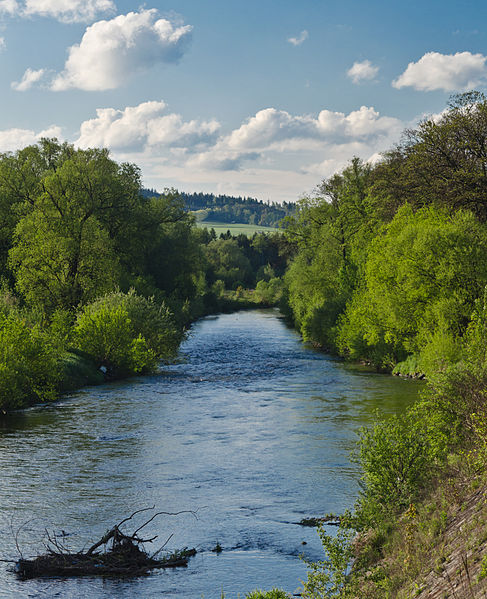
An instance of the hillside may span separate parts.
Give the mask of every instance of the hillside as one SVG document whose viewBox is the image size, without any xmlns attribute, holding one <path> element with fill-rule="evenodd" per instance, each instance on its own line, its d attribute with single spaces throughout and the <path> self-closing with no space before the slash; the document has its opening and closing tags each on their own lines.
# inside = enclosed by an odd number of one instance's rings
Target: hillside
<svg viewBox="0 0 487 599">
<path fill-rule="evenodd" d="M 285 202 L 281 204 L 264 202 L 251 197 L 240 197 L 202 193 L 193 193 L 177 192 L 184 202 L 185 209 L 197 213 L 199 222 L 236 223 L 270 227 L 277 227 L 282 219 L 295 213 L 296 207 L 295 203 Z M 143 193 L 146 197 L 162 195 L 154 189 L 144 189 Z"/>
</svg>

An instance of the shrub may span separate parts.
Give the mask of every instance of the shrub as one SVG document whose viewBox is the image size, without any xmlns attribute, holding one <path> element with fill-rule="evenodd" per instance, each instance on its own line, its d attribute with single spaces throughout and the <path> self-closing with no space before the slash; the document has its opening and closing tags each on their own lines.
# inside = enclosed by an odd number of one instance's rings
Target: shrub
<svg viewBox="0 0 487 599">
<path fill-rule="evenodd" d="M 431 475 L 435 459 L 434 447 L 428 435 L 428 429 L 420 422 L 412 417 L 412 412 L 405 415 L 395 416 L 378 423 L 371 428 L 362 430 L 359 445 L 359 457 L 363 472 L 362 479 L 366 485 L 360 500 L 362 515 L 366 521 L 380 518 L 382 513 L 399 511 L 405 508 L 416 499 L 425 482 Z"/>
<path fill-rule="evenodd" d="M 111 377 L 117 377 L 150 371 L 154 369 L 159 359 L 169 360 L 175 356 L 183 334 L 176 326 L 170 313 L 164 305 L 157 306 L 153 300 L 137 296 L 133 290 L 126 294 L 119 292 L 111 293 L 86 306 L 78 316 L 74 329 L 74 340 L 77 348 L 91 355 L 99 367 L 104 366 Z"/>
<path fill-rule="evenodd" d="M 255 590 L 250 593 L 246 595 L 246 599 L 288 599 L 289 595 L 285 592 L 276 588 L 271 589 L 273 590 L 267 591 Z"/>
<path fill-rule="evenodd" d="M 14 312 L 8 315 L 0 314 L 0 409 L 11 409 L 20 408 L 38 401 L 47 401 L 55 399 L 60 376 L 56 350 L 46 333 L 37 325 L 29 326 L 23 318 Z"/>
<path fill-rule="evenodd" d="M 322 526 L 318 528 L 318 533 L 326 554 L 325 559 L 318 562 L 308 563 L 309 567 L 307 580 L 304 584 L 304 590 L 303 597 L 315 599 L 324 599 L 352 597 L 350 585 L 349 575 L 351 562 L 353 558 L 353 546 L 352 541 L 355 534 L 353 530 L 346 525 L 340 525 L 336 536 L 328 535 Z"/>
</svg>

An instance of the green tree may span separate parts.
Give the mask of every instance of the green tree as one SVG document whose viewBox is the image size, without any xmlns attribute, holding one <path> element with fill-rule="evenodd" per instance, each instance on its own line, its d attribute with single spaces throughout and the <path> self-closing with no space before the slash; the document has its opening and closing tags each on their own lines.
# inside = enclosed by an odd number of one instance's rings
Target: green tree
<svg viewBox="0 0 487 599">
<path fill-rule="evenodd" d="M 66 144 L 60 144 L 55 140 L 44 140 L 36 146 L 31 146 L 13 155 L 3 156 L 0 169 L 0 185 L 9 191 L 9 201 L 17 206 L 21 216 L 15 229 L 9 263 L 17 280 L 17 287 L 29 303 L 40 305 L 47 313 L 57 307 L 71 308 L 111 289 L 118 280 L 118 256 L 124 232 L 139 201 L 140 176 L 137 168 L 132 165 L 118 164 L 109 158 L 108 150 L 77 150 Z"/>
<path fill-rule="evenodd" d="M 341 349 L 354 358 L 368 358 L 380 365 L 389 367 L 407 355 L 423 351 L 432 343 L 439 351 L 438 342 L 440 338 L 454 340 L 464 335 L 476 299 L 480 296 L 487 281 L 487 232 L 471 213 L 460 211 L 453 215 L 443 209 L 425 208 L 416 212 L 408 205 L 400 209 L 393 220 L 371 244 L 361 288 L 355 294 L 340 325 L 339 341 Z"/>
<path fill-rule="evenodd" d="M 14 239 L 15 243 L 10 253 L 9 263 L 16 276 L 16 287 L 31 306 L 39 307 L 49 315 L 58 308 L 69 309 L 90 301 L 114 288 L 118 280 L 118 261 L 107 233 L 94 218 L 81 222 L 69 222 L 55 212 L 43 212 L 33 211 L 23 218 L 17 226 Z"/>
<path fill-rule="evenodd" d="M 373 174 L 374 201 L 384 217 L 392 218 L 399 206 L 407 202 L 416 207 L 428 205 L 442 206 L 451 210 L 468 209 L 484 222 L 487 218 L 487 207 L 485 201 L 487 190 L 487 97 L 477 91 L 452 96 L 448 109 L 438 117 L 424 119 L 415 129 L 407 130 L 400 145 L 385 154 L 382 163 L 378 165 Z"/>
<path fill-rule="evenodd" d="M 285 235 L 296 243 L 298 250 L 285 276 L 285 280 L 288 291 L 288 301 L 296 323 L 304 338 L 332 349 L 336 348 L 337 323 L 358 281 L 375 224 L 369 215 L 368 198 L 369 167 L 355 157 L 343 172 L 322 183 L 319 188 L 319 197 L 302 199 L 299 203 L 296 216 L 288 221 Z"/>
<path fill-rule="evenodd" d="M 245 287 L 253 281 L 252 269 L 249 261 L 239 246 L 237 240 L 230 237 L 231 238 L 221 238 L 211 242 L 206 246 L 205 251 L 207 259 L 211 269 L 210 274 L 210 283 L 217 279 L 223 280 L 227 288 L 235 289 L 239 286 Z"/>
<path fill-rule="evenodd" d="M 51 400 L 55 398 L 58 384 L 60 379 L 60 371 L 56 346 L 50 342 L 48 334 L 38 325 L 31 325 L 19 314 L 14 311 L 7 315 L 0 314 L 0 409 L 7 409 L 21 408 L 34 402 L 42 402 Z"/>
</svg>

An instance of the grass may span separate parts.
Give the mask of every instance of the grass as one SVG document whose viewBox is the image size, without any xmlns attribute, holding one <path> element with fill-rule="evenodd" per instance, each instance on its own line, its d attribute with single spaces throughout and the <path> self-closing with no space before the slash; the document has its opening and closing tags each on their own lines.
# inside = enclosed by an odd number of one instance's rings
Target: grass
<svg viewBox="0 0 487 599">
<path fill-rule="evenodd" d="M 197 226 L 210 229 L 213 228 L 218 236 L 222 233 L 226 233 L 228 229 L 232 235 L 244 234 L 251 237 L 254 233 L 263 232 L 271 233 L 280 231 L 281 230 L 275 227 L 271 227 L 241 223 L 224 223 L 212 221 L 197 221 Z"/>
<path fill-rule="evenodd" d="M 398 599 L 425 598 L 431 596 L 458 599 L 472 599 L 486 596 L 487 550 L 487 505 L 484 498 L 487 493 L 487 478 L 484 469 L 479 469 L 479 463 L 484 464 L 482 456 L 469 454 L 460 458 L 437 480 L 435 485 L 423 499 L 410 507 L 394 524 L 378 545 L 379 549 L 376 559 L 370 559 L 360 579 L 361 599 L 374 599 L 392 597 Z M 361 554 L 373 555 L 372 547 L 378 531 L 368 531 L 362 541 Z M 473 475 L 472 469 L 480 471 Z"/>
</svg>

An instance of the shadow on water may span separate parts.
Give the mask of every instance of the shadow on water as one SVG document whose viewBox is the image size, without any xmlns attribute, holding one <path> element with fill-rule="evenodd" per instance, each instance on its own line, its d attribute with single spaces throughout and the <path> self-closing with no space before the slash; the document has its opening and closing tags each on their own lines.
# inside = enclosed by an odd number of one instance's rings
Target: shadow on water
<svg viewBox="0 0 487 599">
<path fill-rule="evenodd" d="M 415 398 L 422 384 L 357 370 L 302 345 L 299 338 L 272 310 L 239 313 L 207 318 L 195 324 L 182 349 L 182 360 L 152 376 L 85 390 L 48 407 L 38 407 L 9 416 L 0 427 L 0 448 L 3 557 L 16 557 L 13 529 L 32 518 L 18 539 L 27 555 L 37 552 L 44 527 L 67 530 L 74 549 L 83 546 L 135 509 L 154 504 L 165 511 L 198 510 L 197 519 L 183 515 L 154 522 L 153 532 L 163 538 L 172 532 L 171 547 L 195 546 L 199 551 L 186 570 L 157 572 L 137 580 L 58 580 L 19 582 L 2 565 L 2 597 L 85 597 L 150 598 L 161 595 L 177 599 L 219 598 L 222 587 L 230 599 L 257 587 L 266 588 L 276 585 L 294 593 L 305 576 L 305 567 L 298 556 L 302 553 L 317 560 L 322 552 L 315 531 L 295 525 L 302 517 L 351 508 L 357 494 L 357 470 L 348 457 L 360 427 L 371 422 L 375 410 L 388 413 L 400 411 Z M 210 551 L 218 541 L 224 549 L 220 556 Z"/>
</svg>

